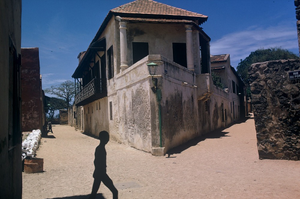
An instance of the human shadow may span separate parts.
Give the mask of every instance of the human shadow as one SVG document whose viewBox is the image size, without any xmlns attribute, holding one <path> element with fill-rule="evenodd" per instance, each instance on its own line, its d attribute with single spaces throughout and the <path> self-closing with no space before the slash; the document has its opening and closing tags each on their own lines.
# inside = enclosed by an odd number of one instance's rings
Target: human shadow
<svg viewBox="0 0 300 199">
<path fill-rule="evenodd" d="M 71 196 L 63 197 L 51 198 L 54 199 L 88 199 L 90 195 L 79 195 L 77 196 Z M 96 199 L 107 199 L 100 193 L 99 192 L 96 196 Z M 50 199 L 49 197 L 48 199 Z"/>
<path fill-rule="evenodd" d="M 94 164 L 95 168 L 93 175 L 94 180 L 92 188 L 92 192 L 89 198 L 90 199 L 95 199 L 96 197 L 97 192 L 100 186 L 101 182 L 111 191 L 113 195 L 113 199 L 118 199 L 118 191 L 114 185 L 113 182 L 108 175 L 106 171 L 106 157 L 107 155 L 105 147 L 109 140 L 109 133 L 106 131 L 101 131 L 99 134 L 100 144 L 96 147 L 95 154 Z"/>
</svg>

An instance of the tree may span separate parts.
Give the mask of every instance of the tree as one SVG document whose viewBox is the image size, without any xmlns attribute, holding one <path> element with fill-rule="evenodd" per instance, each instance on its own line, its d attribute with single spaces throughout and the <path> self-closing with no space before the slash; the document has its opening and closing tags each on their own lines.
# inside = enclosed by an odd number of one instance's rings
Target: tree
<svg viewBox="0 0 300 199">
<path fill-rule="evenodd" d="M 240 76 L 244 82 L 246 87 L 249 89 L 247 89 L 247 93 L 248 97 L 250 95 L 248 77 L 248 70 L 253 63 L 268 61 L 274 60 L 287 59 L 295 59 L 299 58 L 298 56 L 291 52 L 287 50 L 279 48 L 271 48 L 269 49 L 259 49 L 255 51 L 250 53 L 250 55 L 243 60 L 240 61 L 237 67 L 237 72 Z"/>
<path fill-rule="evenodd" d="M 45 96 L 44 104 L 44 108 L 46 115 L 48 119 L 52 120 L 54 116 L 56 110 L 63 109 L 66 107 L 67 107 L 66 102 L 65 100 L 53 97 L 51 97 Z"/>
<path fill-rule="evenodd" d="M 67 108 L 70 106 L 70 102 L 71 102 L 75 95 L 75 89 L 74 82 L 68 80 L 64 82 L 57 86 L 51 86 L 51 88 L 45 89 L 45 92 L 50 94 L 55 95 L 59 98 L 65 101 L 65 107 L 62 108 Z"/>
<path fill-rule="evenodd" d="M 221 77 L 217 75 L 217 74 L 212 71 L 211 74 L 214 85 L 222 89 L 224 88 L 224 86 L 221 81 Z"/>
<path fill-rule="evenodd" d="M 242 80 L 246 83 L 248 83 L 248 70 L 252 63 L 253 64 L 254 63 L 267 61 L 285 59 L 295 59 L 299 58 L 298 56 L 291 52 L 287 50 L 279 48 L 271 48 L 269 49 L 259 49 L 255 51 L 250 53 L 250 55 L 243 60 L 240 61 L 237 67 L 237 73 L 241 76 Z"/>
</svg>

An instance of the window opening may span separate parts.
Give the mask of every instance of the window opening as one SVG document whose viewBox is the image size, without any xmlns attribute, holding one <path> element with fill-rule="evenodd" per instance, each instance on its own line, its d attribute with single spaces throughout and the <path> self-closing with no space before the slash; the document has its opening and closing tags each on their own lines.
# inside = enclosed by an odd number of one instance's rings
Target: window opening
<svg viewBox="0 0 300 199">
<path fill-rule="evenodd" d="M 113 115 L 112 110 L 112 102 L 109 103 L 110 109 L 110 120 L 113 120 L 113 116 L 112 113 Z"/>
<path fill-rule="evenodd" d="M 113 53 L 113 46 L 111 46 L 107 51 L 108 67 L 108 79 L 110 79 L 114 77 L 114 68 Z"/>
<path fill-rule="evenodd" d="M 133 64 L 137 62 L 142 59 L 148 55 L 149 55 L 149 50 L 148 43 L 146 42 L 134 42 L 132 43 L 133 53 Z"/>
<path fill-rule="evenodd" d="M 186 43 L 173 43 L 173 61 L 185 67 L 187 67 L 187 63 L 186 50 Z"/>
</svg>

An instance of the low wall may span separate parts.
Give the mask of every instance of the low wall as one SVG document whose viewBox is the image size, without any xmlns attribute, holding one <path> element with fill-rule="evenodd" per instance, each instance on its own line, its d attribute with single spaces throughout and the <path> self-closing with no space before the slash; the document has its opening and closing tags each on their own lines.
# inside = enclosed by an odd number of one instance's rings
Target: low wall
<svg viewBox="0 0 300 199">
<path fill-rule="evenodd" d="M 300 84 L 300 80 L 292 80 L 288 77 L 290 72 L 300 70 L 300 60 L 280 60 L 278 61 L 274 61 L 252 64 L 249 70 L 249 77 L 251 89 L 253 109 L 257 134 L 258 150 L 260 159 L 277 159 L 300 160 Z"/>
</svg>

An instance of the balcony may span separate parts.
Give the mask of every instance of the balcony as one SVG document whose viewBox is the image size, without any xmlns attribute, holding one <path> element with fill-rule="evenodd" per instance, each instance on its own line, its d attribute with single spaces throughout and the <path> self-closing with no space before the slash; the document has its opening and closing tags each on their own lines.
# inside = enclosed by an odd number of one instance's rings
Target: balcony
<svg viewBox="0 0 300 199">
<path fill-rule="evenodd" d="M 106 81 L 106 80 L 101 79 L 97 78 L 93 78 L 88 84 L 86 84 L 80 92 L 76 94 L 75 98 L 75 102 L 76 106 L 82 106 L 92 102 L 96 100 L 107 96 Z"/>
</svg>

